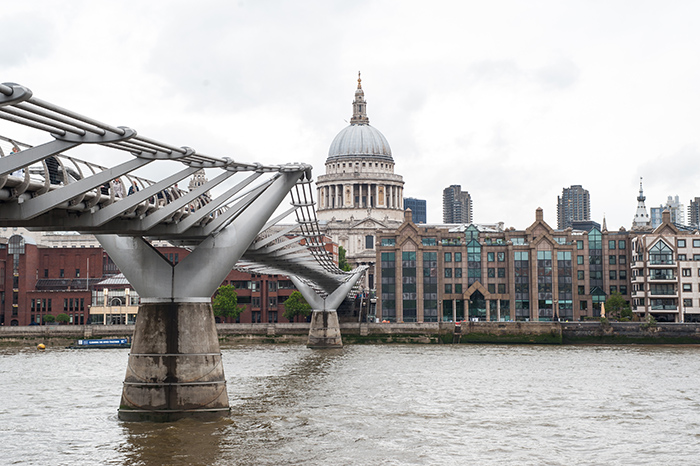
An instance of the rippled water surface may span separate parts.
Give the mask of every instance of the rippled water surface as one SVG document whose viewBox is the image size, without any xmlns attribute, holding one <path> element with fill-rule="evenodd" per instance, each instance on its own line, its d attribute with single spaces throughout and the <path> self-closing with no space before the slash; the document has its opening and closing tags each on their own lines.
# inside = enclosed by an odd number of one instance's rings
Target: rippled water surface
<svg viewBox="0 0 700 466">
<path fill-rule="evenodd" d="M 223 349 L 232 415 L 217 422 L 182 421 L 166 424 L 119 422 L 117 410 L 129 350 L 0 350 L 0 464 L 29 465 L 269 465 L 276 464 L 411 465 L 457 464 L 500 465 L 700 464 L 700 347 L 604 346 L 383 346 L 350 346 L 340 350 L 314 351 L 301 346 L 246 346 Z"/>
</svg>

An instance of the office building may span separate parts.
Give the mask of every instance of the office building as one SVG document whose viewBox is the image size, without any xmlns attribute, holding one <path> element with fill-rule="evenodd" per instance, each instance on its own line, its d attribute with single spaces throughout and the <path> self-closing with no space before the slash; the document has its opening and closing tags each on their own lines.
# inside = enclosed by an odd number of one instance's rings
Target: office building
<svg viewBox="0 0 700 466">
<path fill-rule="evenodd" d="M 411 209 L 413 216 L 414 223 L 419 224 L 423 223 L 423 224 L 427 223 L 427 207 L 426 200 L 411 198 L 404 198 L 404 209 Z"/>
<path fill-rule="evenodd" d="M 417 226 L 412 222 L 411 213 L 407 211 L 404 223 L 397 230 L 380 233 L 377 254 L 377 269 L 378 295 L 377 318 L 394 322 L 424 322 L 474 320 L 497 321 L 517 320 L 522 321 L 578 320 L 600 316 L 602 304 L 612 292 L 619 292 L 626 300 L 630 300 L 629 262 L 630 252 L 629 243 L 630 233 L 624 230 L 614 232 L 602 231 L 596 228 L 586 231 L 568 229 L 555 231 L 544 221 L 542 209 L 537 209 L 534 223 L 524 230 L 503 229 L 501 225 Z"/>
</svg>

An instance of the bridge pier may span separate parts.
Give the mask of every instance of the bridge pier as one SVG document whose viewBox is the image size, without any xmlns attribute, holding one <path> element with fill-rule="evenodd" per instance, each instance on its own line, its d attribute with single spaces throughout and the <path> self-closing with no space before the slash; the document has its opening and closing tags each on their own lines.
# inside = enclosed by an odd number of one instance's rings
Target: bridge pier
<svg viewBox="0 0 700 466">
<path fill-rule="evenodd" d="M 149 421 L 166 422 L 188 417 L 210 419 L 229 413 L 229 404 L 223 367 L 211 304 L 203 302 L 148 302 L 140 305 L 119 408 L 119 419 L 127 421 Z"/>
<path fill-rule="evenodd" d="M 343 346 L 338 317 L 337 309 L 355 284 L 363 274 L 367 267 L 355 270 L 350 277 L 327 297 L 323 298 L 312 288 L 308 284 L 297 277 L 290 275 L 291 280 L 312 308 L 312 314 L 307 347 L 315 349 L 341 348 Z"/>
<path fill-rule="evenodd" d="M 340 348 L 343 346 L 338 317 L 336 310 L 312 310 L 311 323 L 308 336 L 307 347 L 315 349 Z"/>
</svg>

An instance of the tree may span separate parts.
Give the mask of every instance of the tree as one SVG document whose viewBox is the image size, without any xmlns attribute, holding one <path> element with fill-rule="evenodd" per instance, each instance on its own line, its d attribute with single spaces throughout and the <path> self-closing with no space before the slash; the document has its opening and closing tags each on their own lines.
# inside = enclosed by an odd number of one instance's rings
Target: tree
<svg viewBox="0 0 700 466">
<path fill-rule="evenodd" d="M 42 319 L 44 323 L 52 323 L 56 321 L 56 317 L 51 314 L 46 314 Z"/>
<path fill-rule="evenodd" d="M 299 291 L 294 291 L 283 304 L 285 310 L 282 316 L 291 322 L 297 315 L 305 317 L 311 313 L 311 306 L 307 302 Z"/>
<path fill-rule="evenodd" d="M 346 250 L 341 246 L 339 246 L 339 268 L 344 271 L 351 271 L 352 269 L 351 265 L 347 262 L 346 255 Z"/>
<path fill-rule="evenodd" d="M 633 313 L 630 308 L 630 306 L 625 300 L 619 292 L 615 291 L 608 298 L 605 303 L 606 315 L 609 319 L 622 320 L 631 320 Z"/>
<path fill-rule="evenodd" d="M 70 320 L 70 318 L 68 314 L 64 313 L 59 313 L 56 317 L 56 322 L 61 323 L 68 323 Z"/>
<path fill-rule="evenodd" d="M 219 287 L 213 299 L 212 305 L 215 316 L 227 318 L 230 317 L 236 319 L 245 310 L 245 306 L 238 306 L 237 298 L 237 294 L 233 285 L 225 285 Z"/>
</svg>

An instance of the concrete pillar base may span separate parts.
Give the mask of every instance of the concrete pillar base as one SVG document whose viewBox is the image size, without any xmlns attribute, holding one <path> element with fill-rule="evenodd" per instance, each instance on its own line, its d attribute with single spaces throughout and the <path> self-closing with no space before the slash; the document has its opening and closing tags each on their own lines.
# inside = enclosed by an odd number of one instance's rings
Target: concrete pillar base
<svg viewBox="0 0 700 466">
<path fill-rule="evenodd" d="M 119 411 L 119 419 L 127 421 L 147 421 L 166 422 L 188 417 L 211 419 L 229 414 L 229 404 L 222 361 L 212 308 L 210 303 L 146 303 L 140 305 L 127 368 Z"/>
<path fill-rule="evenodd" d="M 343 348 L 342 340 L 337 313 L 335 310 L 330 311 L 314 310 L 312 314 L 307 347 L 316 349 L 335 348 Z"/>
</svg>

